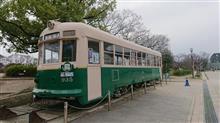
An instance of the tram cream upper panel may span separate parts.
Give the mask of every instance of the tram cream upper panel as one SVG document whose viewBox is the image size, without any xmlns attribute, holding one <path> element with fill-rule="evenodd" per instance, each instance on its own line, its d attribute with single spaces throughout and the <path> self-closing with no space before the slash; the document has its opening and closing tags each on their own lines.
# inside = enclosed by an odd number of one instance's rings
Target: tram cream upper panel
<svg viewBox="0 0 220 123">
<path fill-rule="evenodd" d="M 139 45 L 132 42 L 127 41 L 123 39 L 119 38 L 101 30 L 87 25 L 83 23 L 69 22 L 62 23 L 58 22 L 55 22 L 53 29 L 46 28 L 41 34 L 40 37 L 43 37 L 43 40 L 38 42 L 38 44 L 41 44 L 41 42 L 47 42 L 45 41 L 43 36 L 44 36 L 48 34 L 59 32 L 59 39 L 68 38 L 77 38 L 77 42 L 79 42 L 79 44 L 77 44 L 77 51 L 76 62 L 75 62 L 77 67 L 83 67 L 87 66 L 88 62 L 88 54 L 87 47 L 88 45 L 86 40 L 88 40 L 88 38 L 95 39 L 100 41 L 107 42 L 113 44 L 120 45 L 120 46 L 147 53 L 150 54 L 161 57 L 161 53 Z M 57 64 L 49 65 L 39 65 L 38 69 L 47 69 L 45 68 L 52 69 L 58 67 L 60 67 L 59 63 L 55 63 Z M 75 35 L 71 37 L 63 37 L 63 31 L 67 31 L 69 30 L 73 30 L 75 31 Z M 84 57 L 79 57 L 82 56 Z"/>
<path fill-rule="evenodd" d="M 144 47 L 139 45 L 132 42 L 129 42 L 125 40 L 112 35 L 106 32 L 102 31 L 99 29 L 95 28 L 91 26 L 89 26 L 83 23 L 69 22 L 61 23 L 57 22 L 59 23 L 55 24 L 54 28 L 51 30 L 48 28 L 47 28 L 42 32 L 40 36 L 41 36 L 52 33 L 56 32 L 60 32 L 60 38 L 63 38 L 63 31 L 71 30 L 75 30 L 76 32 L 76 37 L 80 36 L 78 35 L 86 36 L 102 41 L 108 42 L 113 44 L 122 45 L 120 46 L 125 46 L 128 48 L 139 50 L 145 52 L 151 53 L 153 55 L 161 56 L 161 54 L 159 52 L 152 50 L 149 48 Z"/>
</svg>

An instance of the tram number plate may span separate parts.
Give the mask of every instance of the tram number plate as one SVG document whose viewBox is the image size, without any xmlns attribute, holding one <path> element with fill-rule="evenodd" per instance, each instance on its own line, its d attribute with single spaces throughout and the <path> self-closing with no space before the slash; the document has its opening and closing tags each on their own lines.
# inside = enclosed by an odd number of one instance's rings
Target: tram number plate
<svg viewBox="0 0 220 123">
<path fill-rule="evenodd" d="M 60 77 L 73 77 L 74 75 L 74 73 L 72 72 L 61 72 L 60 75 Z"/>
</svg>

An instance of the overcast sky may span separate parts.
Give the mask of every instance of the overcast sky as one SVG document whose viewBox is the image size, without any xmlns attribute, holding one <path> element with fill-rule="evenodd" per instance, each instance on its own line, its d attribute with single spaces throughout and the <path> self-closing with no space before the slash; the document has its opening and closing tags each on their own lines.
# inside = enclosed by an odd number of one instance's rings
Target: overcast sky
<svg viewBox="0 0 220 123">
<path fill-rule="evenodd" d="M 214 1 L 209 0 L 209 1 L 205 0 L 195 1 L 191 0 L 187 1 L 173 0 L 174 1 L 162 0 L 158 1 L 152 0 L 153 1 L 145 0 L 117 0 L 117 9 L 129 9 L 141 16 L 146 27 L 151 30 L 152 33 L 157 34 L 162 34 L 167 35 L 170 39 L 170 45 L 171 49 L 174 54 L 189 53 L 189 49 L 193 48 L 196 53 L 202 52 L 206 52 L 211 53 L 220 51 L 219 29 L 220 27 L 219 23 L 220 17 L 220 2 L 216 0 Z M 8 53 L 0 46 L 0 54 L 8 55 Z"/>
<path fill-rule="evenodd" d="M 193 48 L 196 53 L 202 52 L 206 52 L 210 53 L 215 52 L 219 52 L 220 46 L 219 30 L 220 26 L 219 27 L 220 13 L 220 1 L 210 1 L 205 0 L 195 1 L 191 0 L 187 1 L 182 1 L 178 0 L 172 1 L 163 0 L 157 1 L 151 0 L 153 1 L 145 0 L 118 0 L 117 9 L 129 9 L 142 16 L 143 21 L 146 27 L 150 29 L 152 33 L 158 34 L 156 33 L 167 35 L 170 39 L 170 45 L 171 49 L 174 54 L 188 53 L 190 48 Z"/>
</svg>

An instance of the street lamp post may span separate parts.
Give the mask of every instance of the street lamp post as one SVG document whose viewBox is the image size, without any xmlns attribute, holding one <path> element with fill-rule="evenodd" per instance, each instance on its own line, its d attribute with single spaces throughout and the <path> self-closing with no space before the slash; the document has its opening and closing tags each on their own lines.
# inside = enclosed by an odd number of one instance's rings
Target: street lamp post
<svg viewBox="0 0 220 123">
<path fill-rule="evenodd" d="M 190 48 L 191 56 L 192 68 L 192 76 L 194 79 L 194 66 L 193 53 L 193 48 Z"/>
</svg>

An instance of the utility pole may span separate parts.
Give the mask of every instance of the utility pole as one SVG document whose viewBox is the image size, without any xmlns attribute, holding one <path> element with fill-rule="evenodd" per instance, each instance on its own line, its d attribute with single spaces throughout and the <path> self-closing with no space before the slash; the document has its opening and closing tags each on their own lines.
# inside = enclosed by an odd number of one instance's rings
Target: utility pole
<svg viewBox="0 0 220 123">
<path fill-rule="evenodd" d="M 194 75 L 194 66 L 193 53 L 193 48 L 190 48 L 191 56 L 192 68 L 192 78 L 196 77 Z"/>
</svg>

